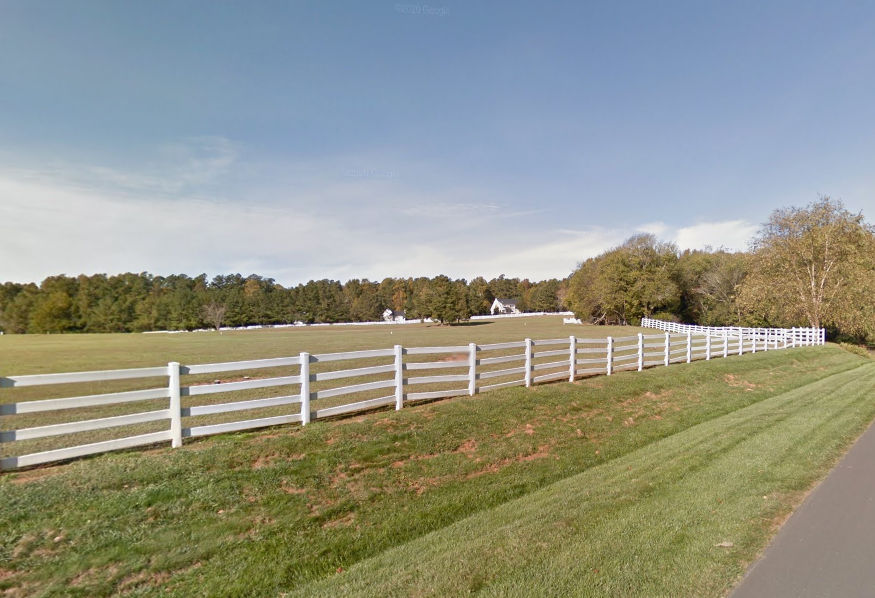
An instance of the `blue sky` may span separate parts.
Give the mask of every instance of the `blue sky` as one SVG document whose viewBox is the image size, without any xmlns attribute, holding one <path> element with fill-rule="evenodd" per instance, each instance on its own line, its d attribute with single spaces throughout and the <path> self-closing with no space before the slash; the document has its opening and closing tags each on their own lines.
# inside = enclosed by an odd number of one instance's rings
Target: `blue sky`
<svg viewBox="0 0 875 598">
<path fill-rule="evenodd" d="M 580 262 L 643 230 L 684 247 L 722 246 L 741 250 L 772 210 L 830 195 L 872 220 L 875 205 L 875 4 L 786 2 L 568 3 L 468 2 L 98 2 L 1 0 L 0 5 L 0 280 L 37 281 L 50 274 L 143 271 L 158 273 L 260 273 L 287 285 L 312 279 L 422 275 L 564 277 Z"/>
</svg>

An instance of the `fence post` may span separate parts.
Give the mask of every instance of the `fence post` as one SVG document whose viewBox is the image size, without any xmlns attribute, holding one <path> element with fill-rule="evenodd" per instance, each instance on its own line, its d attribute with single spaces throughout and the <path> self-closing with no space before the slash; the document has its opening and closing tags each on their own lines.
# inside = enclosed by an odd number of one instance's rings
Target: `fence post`
<svg viewBox="0 0 875 598">
<path fill-rule="evenodd" d="M 171 361 L 168 365 L 169 389 L 170 432 L 171 436 L 171 444 L 172 448 L 178 448 L 182 446 L 181 403 L 180 370 L 180 363 Z"/>
<path fill-rule="evenodd" d="M 665 336 L 664 364 L 665 366 L 669 366 L 670 362 L 670 333 L 666 331 Z"/>
<path fill-rule="evenodd" d="M 769 349 L 769 331 L 767 328 L 764 333 L 764 351 L 768 351 Z"/>
<path fill-rule="evenodd" d="M 757 339 L 758 329 L 754 329 L 751 336 L 752 342 L 752 353 L 756 353 L 757 351 Z"/>
<path fill-rule="evenodd" d="M 395 410 L 401 410 L 403 406 L 404 395 L 403 392 L 403 350 L 402 345 L 395 345 L 394 348 L 395 386 Z"/>
<path fill-rule="evenodd" d="M 476 375 L 477 353 L 477 347 L 476 343 L 469 343 L 469 381 L 468 392 L 469 396 L 474 396 L 476 393 Z"/>
<path fill-rule="evenodd" d="M 531 338 L 525 338 L 525 386 L 530 387 L 532 383 L 532 379 L 533 343 Z"/>
<path fill-rule="evenodd" d="M 638 333 L 638 371 L 643 371 L 644 353 L 644 342 L 643 333 Z"/>
<path fill-rule="evenodd" d="M 301 422 L 302 426 L 310 423 L 311 417 L 310 400 L 311 396 L 310 389 L 310 354 L 307 352 L 300 352 L 300 380 Z"/>
<path fill-rule="evenodd" d="M 743 355 L 743 348 L 744 350 L 743 344 L 744 340 L 743 339 L 743 330 L 739 329 L 739 344 L 738 355 Z"/>
<path fill-rule="evenodd" d="M 687 363 L 690 363 L 692 359 L 692 333 L 689 329 L 687 332 L 687 336 L 686 343 L 687 341 L 686 352 L 686 359 Z"/>
<path fill-rule="evenodd" d="M 706 361 L 711 359 L 711 335 L 707 333 L 706 338 Z"/>
<path fill-rule="evenodd" d="M 606 360 L 606 373 L 608 376 L 612 375 L 613 355 L 613 337 L 608 335 L 607 339 Z"/>
<path fill-rule="evenodd" d="M 728 355 L 728 342 L 729 338 L 728 334 L 729 333 L 724 330 L 723 335 L 723 358 L 726 358 Z"/>
<path fill-rule="evenodd" d="M 577 345 L 576 336 L 572 334 L 569 338 L 569 351 L 570 355 L 569 360 L 569 382 L 574 382 L 576 377 L 576 365 Z"/>
</svg>

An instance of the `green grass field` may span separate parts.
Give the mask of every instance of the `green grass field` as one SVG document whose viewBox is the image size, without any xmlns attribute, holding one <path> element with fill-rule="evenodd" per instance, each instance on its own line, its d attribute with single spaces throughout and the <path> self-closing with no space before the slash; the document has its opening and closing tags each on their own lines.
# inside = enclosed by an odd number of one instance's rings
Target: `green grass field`
<svg viewBox="0 0 875 598">
<path fill-rule="evenodd" d="M 0 477 L 0 587 L 10 595 L 66 596 L 139 595 L 362 595 L 445 595 L 723 596 L 810 486 L 821 477 L 874 417 L 875 363 L 835 346 L 769 352 L 529 388 L 514 388 L 387 412 L 191 442 L 182 448 L 118 453 Z"/>
<path fill-rule="evenodd" d="M 375 326 L 347 325 L 247 330 L 243 331 L 180 333 L 176 334 L 86 334 L 48 335 L 0 335 L 0 376 L 154 366 L 174 361 L 190 364 L 292 356 L 304 351 L 320 353 L 389 348 L 398 343 L 408 347 L 520 341 L 527 337 L 537 339 L 568 337 L 573 334 L 582 337 L 628 336 L 643 331 L 654 334 L 658 331 L 633 327 L 618 327 L 563 325 L 561 315 L 474 321 L 455 326 L 432 324 L 415 324 Z"/>
<path fill-rule="evenodd" d="M 190 364 L 295 356 L 301 352 L 322 353 L 391 348 L 395 343 L 410 347 L 458 345 L 551 338 L 566 338 L 573 333 L 581 337 L 630 336 L 643 329 L 627 327 L 570 326 L 562 324 L 562 315 L 477 321 L 458 326 L 419 324 L 392 326 L 328 326 L 171 334 L 37 335 L 0 335 L 0 376 L 25 374 L 156 366 L 172 361 Z M 12 430 L 166 409 L 167 398 L 148 401 L 11 416 L 0 416 L 0 430 Z M 7 403 L 166 387 L 166 378 L 0 389 L 0 403 Z M 164 421 L 0 444 L 0 458 L 167 430 L 168 423 Z M 290 386 L 217 393 L 182 399 L 185 407 L 285 396 L 298 389 Z M 185 427 L 214 424 L 297 413 L 298 405 L 292 405 L 183 418 Z M 183 377 L 183 385 L 235 381 L 243 377 L 262 378 L 298 375 L 296 366 Z M 313 365 L 312 372 L 391 364 L 393 357 Z M 385 396 L 385 388 L 350 396 L 324 399 L 313 403 L 316 409 Z M 314 383 L 313 391 L 351 384 L 375 381 L 378 377 L 369 377 Z M 436 391 L 463 388 L 458 382 L 416 386 L 409 391 Z M 461 374 L 467 373 L 467 356 L 459 355 L 458 367 L 436 373 Z M 407 361 L 437 360 L 445 356 L 408 356 Z M 492 352 L 492 356 L 523 352 L 519 350 Z M 515 377 L 492 379 L 491 382 L 507 382 Z"/>
</svg>

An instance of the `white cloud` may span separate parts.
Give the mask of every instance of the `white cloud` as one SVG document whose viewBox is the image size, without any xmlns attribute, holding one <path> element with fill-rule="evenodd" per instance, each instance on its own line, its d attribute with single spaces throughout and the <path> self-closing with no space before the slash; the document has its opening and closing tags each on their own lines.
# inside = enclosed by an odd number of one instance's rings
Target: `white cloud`
<svg viewBox="0 0 875 598">
<path fill-rule="evenodd" d="M 709 247 L 715 249 L 723 248 L 729 250 L 740 251 L 746 249 L 749 242 L 759 227 L 744 220 L 729 220 L 731 221 L 705 222 L 677 229 L 674 240 L 681 249 L 703 249 Z"/>
<path fill-rule="evenodd" d="M 635 230 L 637 232 L 652 234 L 663 240 L 670 230 L 669 226 L 662 222 L 656 221 L 658 222 L 652 222 L 639 225 Z"/>
<path fill-rule="evenodd" d="M 89 167 L 55 167 L 42 171 L 0 171 L 0 280 L 37 281 L 54 274 L 142 271 L 189 274 L 258 273 L 288 285 L 316 278 L 382 278 L 388 276 L 431 276 L 442 273 L 454 277 L 509 275 L 537 279 L 568 276 L 581 261 L 617 245 L 636 232 L 651 232 L 684 248 L 715 247 L 742 249 L 756 228 L 743 220 L 704 222 L 678 228 L 659 222 L 611 228 L 566 229 L 561 219 L 551 224 L 542 212 L 519 210 L 478 189 L 451 189 L 422 192 L 396 179 L 332 180 L 291 186 L 281 182 L 259 189 L 246 198 L 211 199 L 204 189 L 234 166 L 234 148 L 215 140 L 198 145 L 209 157 L 181 158 L 202 150 L 176 149 L 181 165 L 164 180 L 155 175 Z"/>
<path fill-rule="evenodd" d="M 318 236 L 316 223 L 301 215 L 263 206 L 253 208 L 198 199 L 176 200 L 162 198 L 142 201 L 74 189 L 69 190 L 42 184 L 0 178 L 0 253 L 4 278 L 14 280 L 35 280 L 54 273 L 68 274 L 149 270 L 158 273 L 184 272 L 197 273 L 203 270 L 222 269 L 243 258 L 265 265 L 282 254 L 291 245 L 301 249 Z"/>
<path fill-rule="evenodd" d="M 224 181 L 238 166 L 239 150 L 231 140 L 217 136 L 187 138 L 163 145 L 152 159 L 143 160 L 136 170 L 121 169 L 102 165 L 59 163 L 54 161 L 41 161 L 38 168 L 6 169 L 5 176 L 20 180 L 58 185 L 66 189 L 99 190 L 117 195 L 124 194 L 134 197 L 175 197 L 181 194 L 193 195 L 216 194 L 216 186 Z M 4 160 L 11 161 L 15 157 L 3 155 Z"/>
</svg>

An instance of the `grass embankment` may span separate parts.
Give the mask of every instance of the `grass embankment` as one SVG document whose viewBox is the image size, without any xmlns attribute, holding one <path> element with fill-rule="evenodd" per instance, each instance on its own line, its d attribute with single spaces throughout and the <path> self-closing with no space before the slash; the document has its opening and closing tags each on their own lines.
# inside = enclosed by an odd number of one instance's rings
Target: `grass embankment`
<svg viewBox="0 0 875 598">
<path fill-rule="evenodd" d="M 526 389 L 514 389 L 299 428 L 215 438 L 174 450 L 109 455 L 54 468 L 5 475 L 0 481 L 2 562 L 0 589 L 35 595 L 169 594 L 174 595 L 456 595 L 478 590 L 488 595 L 719 595 L 724 593 L 813 481 L 819 478 L 875 415 L 870 398 L 875 382 L 875 364 L 834 347 L 765 353 Z"/>
</svg>

